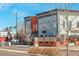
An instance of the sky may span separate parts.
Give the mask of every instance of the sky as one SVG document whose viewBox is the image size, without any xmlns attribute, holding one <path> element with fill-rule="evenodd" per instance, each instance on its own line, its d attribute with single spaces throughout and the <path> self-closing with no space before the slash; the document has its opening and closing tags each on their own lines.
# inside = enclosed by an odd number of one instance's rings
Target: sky
<svg viewBox="0 0 79 59">
<path fill-rule="evenodd" d="M 79 4 L 70 4 L 66 3 L 68 4 L 54 3 L 0 3 L 0 30 L 4 29 L 6 27 L 15 26 L 16 24 L 16 17 L 15 12 L 19 13 L 18 14 L 18 22 L 20 22 L 24 20 L 24 17 L 29 16 L 35 16 L 36 14 L 44 12 L 50 10 L 58 8 L 60 9 L 61 7 L 61 9 L 66 8 L 74 10 L 79 10 Z"/>
</svg>

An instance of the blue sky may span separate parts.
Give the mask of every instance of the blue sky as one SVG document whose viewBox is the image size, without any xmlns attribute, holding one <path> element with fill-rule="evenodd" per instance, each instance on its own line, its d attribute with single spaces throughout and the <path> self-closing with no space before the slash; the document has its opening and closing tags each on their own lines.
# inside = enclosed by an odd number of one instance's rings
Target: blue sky
<svg viewBox="0 0 79 59">
<path fill-rule="evenodd" d="M 79 10 L 79 4 L 61 4 L 57 3 L 59 4 L 53 3 L 1 3 L 0 6 L 0 30 L 1 30 L 8 26 L 8 27 L 11 26 L 15 26 L 15 20 L 16 22 L 15 17 L 15 12 L 19 13 L 18 14 L 18 22 L 25 20 L 23 18 L 26 16 L 32 16 L 37 14 L 38 13 L 46 11 L 51 9 L 60 8 L 64 8 L 67 7 L 74 10 Z M 66 7 L 64 7 L 64 6 L 65 6 Z"/>
</svg>

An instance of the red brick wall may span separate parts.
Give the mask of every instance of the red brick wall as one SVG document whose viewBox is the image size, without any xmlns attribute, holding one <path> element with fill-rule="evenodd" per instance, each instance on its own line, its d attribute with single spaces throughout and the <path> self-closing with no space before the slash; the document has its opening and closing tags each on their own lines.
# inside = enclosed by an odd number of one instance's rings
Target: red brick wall
<svg viewBox="0 0 79 59">
<path fill-rule="evenodd" d="M 76 45 L 79 46 L 79 41 L 76 41 Z"/>
<path fill-rule="evenodd" d="M 0 42 L 5 42 L 6 38 L 4 37 L 0 37 Z"/>
</svg>

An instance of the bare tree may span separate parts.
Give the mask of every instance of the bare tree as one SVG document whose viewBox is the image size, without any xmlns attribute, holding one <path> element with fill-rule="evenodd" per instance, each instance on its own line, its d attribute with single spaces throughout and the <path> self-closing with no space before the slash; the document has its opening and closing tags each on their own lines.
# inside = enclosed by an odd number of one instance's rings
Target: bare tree
<svg viewBox="0 0 79 59">
<path fill-rule="evenodd" d="M 73 21 L 69 21 L 69 12 L 68 11 L 72 9 L 73 5 L 74 4 L 63 4 L 63 6 L 66 11 L 64 11 L 64 13 L 63 17 L 65 18 L 66 22 L 66 28 L 64 28 L 66 31 L 66 39 L 68 43 L 69 41 L 68 42 L 69 32 L 73 29 L 75 28 L 71 28 L 73 27 L 71 26 L 75 24 L 72 24 L 75 19 L 77 16 L 76 16 L 71 20 Z M 67 57 L 69 54 L 69 47 L 67 42 Z"/>
<path fill-rule="evenodd" d="M 67 42 L 68 42 L 69 33 L 71 30 L 75 28 L 72 28 L 72 26 L 70 26 L 75 24 L 72 24 L 75 19 L 77 16 L 76 16 L 72 19 L 72 21 L 69 21 L 69 12 L 68 11 L 72 9 L 73 6 L 73 4 L 69 4 L 69 3 L 63 3 L 63 4 L 59 4 L 56 6 L 57 7 L 57 9 L 61 9 L 62 10 L 62 9 L 67 11 L 64 11 L 64 15 L 63 16 L 65 19 L 66 20 L 66 28 L 64 28 L 66 30 L 66 40 L 67 40 Z M 69 55 L 69 46 L 68 46 L 68 43 L 67 43 L 67 56 Z M 63 26 L 61 23 L 58 22 L 59 25 Z M 60 32 L 63 31 L 61 30 Z M 52 12 L 52 11 L 49 11 Z M 50 9 L 51 9 L 51 8 Z M 71 25 L 70 24 L 71 24 Z"/>
</svg>

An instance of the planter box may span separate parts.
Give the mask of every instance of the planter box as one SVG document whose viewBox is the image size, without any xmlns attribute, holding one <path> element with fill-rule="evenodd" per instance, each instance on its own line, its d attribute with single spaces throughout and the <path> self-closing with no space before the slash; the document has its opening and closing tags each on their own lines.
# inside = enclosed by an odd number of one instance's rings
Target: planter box
<svg viewBox="0 0 79 59">
<path fill-rule="evenodd" d="M 67 41 L 62 41 L 64 42 L 60 42 L 61 47 L 62 46 L 66 46 L 67 45 Z"/>
<path fill-rule="evenodd" d="M 79 41 L 76 41 L 76 45 L 79 46 Z"/>
<path fill-rule="evenodd" d="M 49 46 L 50 44 L 49 40 L 48 42 L 44 42 L 45 44 L 45 46 Z"/>
<path fill-rule="evenodd" d="M 55 42 L 55 46 L 60 46 L 60 42 Z"/>
<path fill-rule="evenodd" d="M 0 42 L 5 42 L 6 38 L 4 37 L 0 37 Z"/>
<path fill-rule="evenodd" d="M 43 42 L 39 42 L 39 46 L 44 46 L 46 44 Z"/>
<path fill-rule="evenodd" d="M 50 42 L 49 46 L 50 44 L 50 46 L 54 46 L 54 42 Z"/>
</svg>

